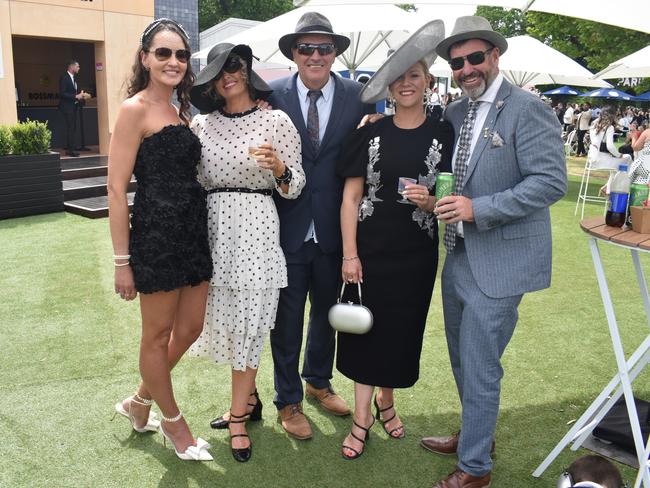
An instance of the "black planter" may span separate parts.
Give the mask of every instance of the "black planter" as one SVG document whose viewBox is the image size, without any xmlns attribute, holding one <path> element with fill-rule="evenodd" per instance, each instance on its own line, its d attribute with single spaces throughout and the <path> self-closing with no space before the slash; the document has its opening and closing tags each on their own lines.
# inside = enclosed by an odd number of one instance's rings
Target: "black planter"
<svg viewBox="0 0 650 488">
<path fill-rule="evenodd" d="M 50 152 L 46 154 L 24 156 L 20 155 L 0 156 L 0 219 L 4 219 L 39 214 L 64 211 L 64 204 L 60 158 L 59 153 Z"/>
</svg>

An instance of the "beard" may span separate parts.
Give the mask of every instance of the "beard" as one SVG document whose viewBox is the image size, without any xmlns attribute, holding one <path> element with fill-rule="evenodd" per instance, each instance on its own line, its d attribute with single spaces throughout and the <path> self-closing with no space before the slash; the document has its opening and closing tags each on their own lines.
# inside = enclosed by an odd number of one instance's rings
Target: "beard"
<svg viewBox="0 0 650 488">
<path fill-rule="evenodd" d="M 478 99 L 479 97 L 483 95 L 492 82 L 496 78 L 496 74 L 486 73 L 476 70 L 470 76 L 476 75 L 480 80 L 479 86 L 466 87 L 464 81 L 467 76 L 461 76 L 457 82 L 459 87 L 461 88 L 463 94 L 474 100 Z"/>
</svg>

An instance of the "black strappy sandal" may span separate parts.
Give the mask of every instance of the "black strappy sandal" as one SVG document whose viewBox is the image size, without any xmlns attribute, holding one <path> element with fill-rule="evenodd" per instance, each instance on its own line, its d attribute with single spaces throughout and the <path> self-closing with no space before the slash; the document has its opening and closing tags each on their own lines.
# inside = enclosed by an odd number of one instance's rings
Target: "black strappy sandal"
<svg viewBox="0 0 650 488">
<path fill-rule="evenodd" d="M 248 407 L 253 407 L 252 411 L 248 415 L 250 421 L 260 421 L 262 418 L 262 410 L 263 406 L 261 401 L 259 397 L 257 389 L 249 395 L 251 397 L 255 397 L 256 401 L 254 404 L 248 403 Z M 224 417 L 222 416 L 211 421 L 210 424 L 211 428 L 216 429 L 228 429 L 229 420 L 224 419 Z"/>
<path fill-rule="evenodd" d="M 366 428 L 363 427 L 356 422 L 353 417 L 353 424 L 358 428 L 364 431 L 365 433 L 364 439 L 362 439 L 356 435 L 351 429 L 350 435 L 360 442 L 364 445 L 364 449 L 359 451 L 347 445 L 343 444 L 341 453 L 344 459 L 349 460 L 354 460 L 360 457 L 365 451 L 365 445 L 369 438 L 369 432 L 376 420 L 373 417 L 372 423 Z M 354 452 L 355 454 L 351 456 L 345 454 L 344 449 L 348 449 Z"/>
<path fill-rule="evenodd" d="M 403 423 L 393 429 L 389 431 L 386 425 L 389 422 L 394 419 L 397 415 L 394 408 L 392 404 L 387 407 L 380 409 L 379 405 L 377 401 L 377 395 L 375 394 L 374 400 L 374 404 L 376 411 L 375 418 L 381 422 L 383 427 L 385 431 L 391 438 L 396 439 L 401 439 L 405 437 L 405 433 Z M 389 419 L 383 420 L 381 417 L 381 413 L 388 411 L 388 410 L 393 409 L 393 415 Z M 400 430 L 402 431 L 400 435 L 394 435 L 394 433 Z"/>
<path fill-rule="evenodd" d="M 252 441 L 247 448 L 233 448 L 231 444 L 231 451 L 233 456 L 236 461 L 241 462 L 245 462 L 249 461 L 252 455 Z M 230 412 L 230 420 L 229 424 L 246 423 L 248 415 L 249 414 L 245 414 L 241 416 L 235 415 Z M 230 434 L 230 439 L 238 437 L 246 437 L 250 439 L 249 434 Z M 240 420 L 233 420 L 238 419 Z"/>
</svg>

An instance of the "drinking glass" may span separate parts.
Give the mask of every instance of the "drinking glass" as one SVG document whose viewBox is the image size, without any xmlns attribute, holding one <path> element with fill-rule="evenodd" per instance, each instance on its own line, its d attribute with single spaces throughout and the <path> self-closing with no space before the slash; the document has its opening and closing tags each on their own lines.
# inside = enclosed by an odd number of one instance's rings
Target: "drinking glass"
<svg viewBox="0 0 650 488">
<path fill-rule="evenodd" d="M 417 184 L 417 180 L 413 178 L 407 177 L 398 177 L 398 187 L 397 192 L 402 195 L 402 199 L 398 200 L 398 203 L 414 205 L 416 204 L 403 196 L 406 186 L 410 185 Z"/>
<path fill-rule="evenodd" d="M 258 163 L 255 156 L 261 145 L 266 143 L 263 137 L 259 136 L 252 136 L 248 141 L 247 148 L 248 146 L 248 153 L 251 167 L 252 166 L 258 167 Z"/>
</svg>

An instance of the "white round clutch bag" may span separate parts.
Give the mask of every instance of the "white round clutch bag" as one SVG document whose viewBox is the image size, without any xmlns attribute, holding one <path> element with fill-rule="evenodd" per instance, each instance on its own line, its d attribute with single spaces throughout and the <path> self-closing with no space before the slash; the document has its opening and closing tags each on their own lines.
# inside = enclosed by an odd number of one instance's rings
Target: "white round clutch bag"
<svg viewBox="0 0 650 488">
<path fill-rule="evenodd" d="M 343 283 L 337 304 L 333 305 L 329 310 L 328 317 L 331 327 L 340 332 L 355 334 L 365 334 L 372 328 L 373 322 L 373 316 L 371 311 L 366 307 L 362 305 L 361 290 L 361 286 L 358 282 L 359 305 L 352 302 L 345 303 L 341 303 L 346 284 L 347 283 Z"/>
</svg>

